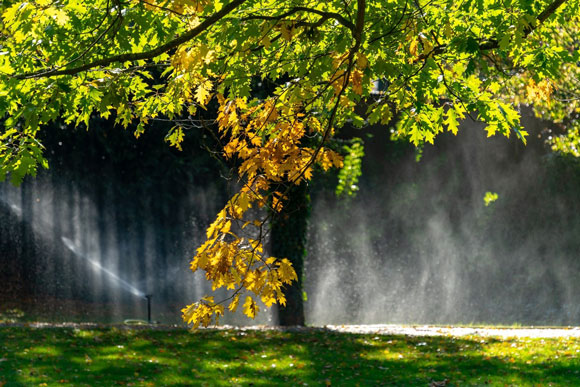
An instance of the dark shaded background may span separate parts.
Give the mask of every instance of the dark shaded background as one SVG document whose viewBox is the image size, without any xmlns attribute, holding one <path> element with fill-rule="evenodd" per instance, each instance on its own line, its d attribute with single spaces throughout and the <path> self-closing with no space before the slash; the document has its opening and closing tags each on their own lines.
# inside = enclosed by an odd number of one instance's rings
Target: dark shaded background
<svg viewBox="0 0 580 387">
<path fill-rule="evenodd" d="M 346 135 L 362 136 L 367 144 L 359 195 L 354 199 L 338 201 L 333 192 L 336 176 L 331 175 L 311 184 L 313 202 L 305 274 L 307 323 L 515 323 L 537 325 L 580 324 L 580 167 L 577 160 L 550 154 L 545 148 L 546 124 L 527 117 L 526 126 L 531 135 L 526 148 L 515 138 L 485 138 L 485 132 L 476 124 L 464 125 L 458 136 L 441 135 L 435 146 L 426 145 L 420 162 L 416 162 L 416 152 L 409 144 L 390 141 L 388 127 L 345 130 Z M 44 133 L 51 169 L 17 187 L 0 183 L 0 314 L 17 307 L 32 319 L 110 321 L 145 317 L 145 300 L 93 265 L 91 259 L 143 293 L 153 293 L 153 318 L 165 322 L 179 322 L 179 309 L 209 291 L 202 275 L 193 275 L 188 269 L 189 260 L 205 235 L 205 228 L 228 198 L 228 184 L 221 176 L 224 168 L 202 148 L 213 145 L 202 131 L 188 131 L 182 153 L 162 142 L 168 128 L 162 125 L 153 126 L 139 139 L 105 121 L 97 121 L 89 130 L 54 127 Z M 497 192 L 500 198 L 486 208 L 483 199 L 486 191 Z M 262 312 L 259 322 L 268 323 L 272 316 Z M 248 323 L 236 317 L 225 322 Z M 76 254 L 63 241 L 74 243 Z"/>
</svg>

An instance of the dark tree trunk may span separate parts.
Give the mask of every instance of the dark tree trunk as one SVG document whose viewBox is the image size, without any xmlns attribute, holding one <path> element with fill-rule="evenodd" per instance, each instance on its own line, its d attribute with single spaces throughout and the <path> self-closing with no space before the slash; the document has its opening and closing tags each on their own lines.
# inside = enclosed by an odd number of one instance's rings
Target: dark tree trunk
<svg viewBox="0 0 580 387">
<path fill-rule="evenodd" d="M 271 252 L 274 257 L 280 258 L 287 258 L 292 264 L 299 278 L 290 286 L 286 285 L 284 292 L 286 299 L 286 306 L 278 306 L 278 313 L 279 325 L 284 326 L 305 325 L 302 284 L 304 263 L 306 251 L 307 228 L 310 211 L 310 199 L 307 185 L 304 183 L 299 186 L 291 186 L 287 193 L 288 200 L 284 203 L 283 210 L 278 214 L 274 214 L 271 232 Z"/>
</svg>

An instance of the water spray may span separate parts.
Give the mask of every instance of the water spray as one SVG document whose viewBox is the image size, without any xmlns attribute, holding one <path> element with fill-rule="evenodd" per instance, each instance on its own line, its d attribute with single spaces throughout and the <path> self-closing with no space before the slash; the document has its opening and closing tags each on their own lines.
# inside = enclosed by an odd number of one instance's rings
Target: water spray
<svg viewBox="0 0 580 387">
<path fill-rule="evenodd" d="M 68 238 L 63 236 L 61 239 L 66 248 L 72 252 L 76 257 L 85 259 L 89 263 L 93 266 L 93 268 L 105 274 L 119 286 L 123 289 L 128 291 L 134 295 L 140 297 L 146 297 L 145 294 L 127 281 L 123 279 L 113 271 L 103 266 L 98 260 L 91 257 L 83 253 L 77 245 L 73 241 Z"/>
<path fill-rule="evenodd" d="M 151 301 L 152 295 L 150 294 L 146 295 L 144 297 L 147 301 L 147 320 L 149 324 L 152 324 L 151 315 Z"/>
</svg>

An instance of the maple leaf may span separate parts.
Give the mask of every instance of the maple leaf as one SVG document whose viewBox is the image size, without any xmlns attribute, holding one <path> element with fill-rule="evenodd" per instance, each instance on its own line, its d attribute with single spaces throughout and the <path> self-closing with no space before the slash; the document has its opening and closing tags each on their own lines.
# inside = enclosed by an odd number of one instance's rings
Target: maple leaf
<svg viewBox="0 0 580 387">
<path fill-rule="evenodd" d="M 358 52 L 360 53 L 357 53 L 357 64 L 358 68 L 362 70 L 366 68 L 368 65 L 368 60 L 366 56 L 362 53 Z"/>
<path fill-rule="evenodd" d="M 291 41 L 295 33 L 295 27 L 291 25 L 287 25 L 286 23 L 282 23 L 280 26 L 280 32 L 283 38 L 288 41 Z"/>
<path fill-rule="evenodd" d="M 434 144 L 434 133 L 429 130 L 424 130 L 426 131 L 422 131 L 422 133 L 424 137 L 425 141 L 431 144 Z"/>
<path fill-rule="evenodd" d="M 247 296 L 245 302 L 243 306 L 243 311 L 245 315 L 253 319 L 256 317 L 258 311 L 258 307 L 257 305 L 251 296 Z"/>
<path fill-rule="evenodd" d="M 210 92 L 212 88 L 212 82 L 208 80 L 206 80 L 199 84 L 199 85 L 196 90 L 195 96 L 196 100 L 201 106 L 205 106 L 209 100 L 211 95 Z"/>
<path fill-rule="evenodd" d="M 414 124 L 411 129 L 410 132 L 410 140 L 416 147 L 420 144 L 424 137 L 420 130 L 418 125 Z"/>
<path fill-rule="evenodd" d="M 297 275 L 291 263 L 287 258 L 283 258 L 277 262 L 279 276 L 281 281 L 288 284 L 292 282 L 293 280 L 297 280 Z"/>
<path fill-rule="evenodd" d="M 419 43 L 417 39 L 413 39 L 409 47 L 409 52 L 414 56 L 418 56 L 418 43 Z"/>
<path fill-rule="evenodd" d="M 353 91 L 359 95 L 362 95 L 363 91 L 362 84 L 362 77 L 363 75 L 361 70 L 355 69 L 352 73 L 351 78 L 353 86 Z"/>
<path fill-rule="evenodd" d="M 237 203 L 240 207 L 243 212 L 247 211 L 251 206 L 251 200 L 248 194 L 246 193 L 240 193 L 237 198 Z"/>
<path fill-rule="evenodd" d="M 236 295 L 232 300 L 229 305 L 228 308 L 231 312 L 235 312 L 237 309 L 239 302 L 240 295 Z"/>
<path fill-rule="evenodd" d="M 173 146 L 179 150 L 182 150 L 181 143 L 183 142 L 184 138 L 184 133 L 182 128 L 178 126 L 173 128 L 172 128 L 166 137 L 165 140 L 170 143 L 171 146 Z"/>
<path fill-rule="evenodd" d="M 455 135 L 457 135 L 458 131 L 458 123 L 457 119 L 456 114 L 453 108 L 449 108 L 447 112 L 447 118 L 444 122 L 447 126 L 447 130 L 450 131 Z"/>
<path fill-rule="evenodd" d="M 385 125 L 389 123 L 392 117 L 392 114 L 388 104 L 385 104 L 381 106 L 380 111 L 380 120 L 381 124 Z"/>
<path fill-rule="evenodd" d="M 485 131 L 487 132 L 487 137 L 490 137 L 495 135 L 498 129 L 498 126 L 499 125 L 491 123 L 493 124 L 489 124 L 485 127 Z"/>
</svg>

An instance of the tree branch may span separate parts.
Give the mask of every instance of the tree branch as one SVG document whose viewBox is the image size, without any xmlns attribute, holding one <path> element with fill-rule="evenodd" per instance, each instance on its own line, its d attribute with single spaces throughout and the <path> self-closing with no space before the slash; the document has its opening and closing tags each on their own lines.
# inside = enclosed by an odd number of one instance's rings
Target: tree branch
<svg viewBox="0 0 580 387">
<path fill-rule="evenodd" d="M 538 15 L 536 23 L 525 28 L 523 36 L 525 38 L 537 28 L 557 10 L 560 6 L 564 4 L 567 0 L 556 0 L 548 6 L 540 15 Z M 421 54 L 415 61 L 416 63 L 425 59 L 433 55 L 437 55 L 445 52 L 447 45 L 437 45 L 429 52 Z M 479 50 L 484 51 L 499 48 L 499 41 L 495 39 L 492 39 L 479 45 Z"/>
<path fill-rule="evenodd" d="M 316 14 L 323 17 L 325 20 L 330 18 L 334 19 L 352 31 L 356 30 L 355 29 L 355 25 L 347 19 L 340 14 L 332 12 L 327 12 L 319 10 L 306 7 L 298 6 L 299 7 L 294 7 L 282 14 L 274 16 L 264 15 L 255 15 L 249 16 L 241 20 L 251 20 L 255 19 L 262 20 L 279 20 L 298 12 L 308 12 Z"/>
<path fill-rule="evenodd" d="M 543 12 L 538 15 L 536 23 L 525 28 L 523 32 L 523 37 L 525 38 L 544 22 L 547 19 L 562 5 L 568 0 L 556 0 L 545 8 Z M 494 39 L 484 43 L 479 46 L 479 50 L 485 50 L 494 49 L 499 47 L 499 41 Z"/>
<path fill-rule="evenodd" d="M 333 107 L 324 132 L 323 137 L 320 143 L 316 148 L 310 159 L 298 174 L 290 178 L 291 181 L 298 181 L 305 173 L 311 165 L 315 163 L 318 155 L 329 138 L 332 130 L 333 124 L 337 114 L 341 98 L 348 86 L 351 73 L 354 67 L 355 63 L 354 57 L 361 45 L 362 41 L 362 35 L 364 28 L 366 4 L 366 0 L 357 0 L 357 8 L 356 23 L 353 30 L 352 30 L 355 43 L 349 51 L 348 60 L 348 65 L 345 73 L 342 75 L 344 78 L 342 86 L 338 93 L 335 97 L 336 101 Z M 329 85 L 335 81 L 329 80 Z"/>
<path fill-rule="evenodd" d="M 81 66 L 68 69 L 61 69 L 55 68 L 51 69 L 47 69 L 21 74 L 14 75 L 13 78 L 20 79 L 40 78 L 51 77 L 61 75 L 73 75 L 96 67 L 105 66 L 115 62 L 121 62 L 151 59 L 169 51 L 194 38 L 206 30 L 246 1 L 247 0 L 234 0 L 225 6 L 219 11 L 210 16 L 197 26 L 174 39 L 152 50 L 138 53 L 132 53 L 122 54 L 106 58 L 99 59 Z"/>
<path fill-rule="evenodd" d="M 355 27 L 353 31 L 354 37 L 356 41 L 356 44 L 353 51 L 357 51 L 361 44 L 362 40 L 362 35 L 364 27 L 365 20 L 366 2 L 365 0 L 357 0 L 357 9 L 356 22 Z"/>
<path fill-rule="evenodd" d="M 543 23 L 546 19 L 552 15 L 561 5 L 567 1 L 568 0 L 556 0 L 551 4 L 537 17 L 539 24 Z"/>
</svg>

